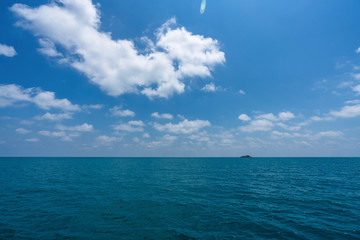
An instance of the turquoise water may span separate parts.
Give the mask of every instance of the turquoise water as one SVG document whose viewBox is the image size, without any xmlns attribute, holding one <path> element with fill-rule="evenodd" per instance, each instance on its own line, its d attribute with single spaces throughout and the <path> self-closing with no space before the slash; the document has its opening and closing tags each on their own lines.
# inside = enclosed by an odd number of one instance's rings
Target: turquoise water
<svg viewBox="0 0 360 240">
<path fill-rule="evenodd" d="M 0 239 L 327 239 L 360 239 L 360 158 L 257 158 L 251 159 L 229 158 L 0 158 Z"/>
</svg>

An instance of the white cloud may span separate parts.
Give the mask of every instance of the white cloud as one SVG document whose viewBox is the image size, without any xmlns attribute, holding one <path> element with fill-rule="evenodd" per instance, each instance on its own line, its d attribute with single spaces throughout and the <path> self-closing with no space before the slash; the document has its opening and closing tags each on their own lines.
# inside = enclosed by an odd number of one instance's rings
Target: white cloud
<svg viewBox="0 0 360 240">
<path fill-rule="evenodd" d="M 176 124 L 168 123 L 163 125 L 156 123 L 154 123 L 154 128 L 158 130 L 159 131 L 164 131 L 179 134 L 190 134 L 198 131 L 202 128 L 207 127 L 211 125 L 209 121 L 199 120 L 190 121 L 186 119 Z"/>
<path fill-rule="evenodd" d="M 360 95 L 360 85 L 356 85 L 358 86 L 352 87 L 352 90 L 356 92 L 356 95 Z"/>
<path fill-rule="evenodd" d="M 26 142 L 39 142 L 39 139 L 37 138 L 31 138 L 29 139 L 25 139 Z"/>
<path fill-rule="evenodd" d="M 140 120 L 138 121 L 129 121 L 128 124 L 135 126 L 142 126 L 142 127 L 146 125 Z"/>
<path fill-rule="evenodd" d="M 92 4 L 91 0 L 60 0 L 35 8 L 22 4 L 15 4 L 10 8 L 19 18 L 18 25 L 33 32 L 35 36 L 40 37 L 42 47 L 40 51 L 48 56 L 61 57 L 56 49 L 63 49 L 61 62 L 70 66 L 85 74 L 93 84 L 98 86 L 109 95 L 116 96 L 126 93 L 136 93 L 140 92 L 150 97 L 160 97 L 167 98 L 175 94 L 183 93 L 185 88 L 184 77 L 209 77 L 214 66 L 225 62 L 224 53 L 219 50 L 219 43 L 215 40 L 198 35 L 194 35 L 183 27 L 173 27 L 176 23 L 175 19 L 171 19 L 162 26 L 156 33 L 156 42 L 152 43 L 148 38 L 149 52 L 142 54 L 138 51 L 133 41 L 123 39 L 113 40 L 110 33 L 99 32 L 100 15 L 96 6 Z"/>
<path fill-rule="evenodd" d="M 318 140 L 321 138 L 336 138 L 341 137 L 344 135 L 343 132 L 339 131 L 329 131 L 319 132 L 314 134 L 308 133 L 303 134 L 297 133 L 291 133 L 275 131 L 271 131 L 273 132 L 271 134 L 273 138 L 305 138 L 311 140 Z"/>
<path fill-rule="evenodd" d="M 358 99 L 354 100 L 350 100 L 345 102 L 345 104 L 360 104 L 360 100 Z"/>
<path fill-rule="evenodd" d="M 227 131 L 223 131 L 225 132 L 222 132 L 218 134 L 214 135 L 214 137 L 218 138 L 218 144 L 222 146 L 227 146 L 231 145 L 236 142 L 234 135 Z"/>
<path fill-rule="evenodd" d="M 323 121 L 330 121 L 334 120 L 334 118 L 329 116 L 324 117 L 314 116 L 310 118 L 310 121 L 316 121 L 314 122 Z"/>
<path fill-rule="evenodd" d="M 176 136 L 172 136 L 172 135 L 167 134 L 163 136 L 163 140 L 168 142 L 172 142 L 178 139 L 177 138 Z"/>
<path fill-rule="evenodd" d="M 290 131 L 297 131 L 301 129 L 301 126 L 297 125 L 299 126 L 290 126 L 281 122 L 279 123 L 276 124 L 276 125 L 281 127 L 282 128 L 283 128 Z"/>
<path fill-rule="evenodd" d="M 344 81 L 346 82 L 342 82 L 336 86 L 338 87 L 336 88 L 346 88 L 351 86 L 355 83 L 352 81 Z"/>
<path fill-rule="evenodd" d="M 197 134 L 190 135 L 189 138 L 190 139 L 194 141 L 203 142 L 210 142 L 210 138 L 207 133 L 208 132 L 205 131 L 201 132 Z"/>
<path fill-rule="evenodd" d="M 283 121 L 287 121 L 295 117 L 294 114 L 288 111 L 286 112 L 282 112 L 278 114 L 278 118 Z"/>
<path fill-rule="evenodd" d="M 92 132 L 94 130 L 93 125 L 85 123 L 84 124 L 75 126 L 70 126 L 72 127 L 60 125 L 56 126 L 56 128 L 62 131 L 66 131 L 83 132 Z"/>
<path fill-rule="evenodd" d="M 127 123 L 123 123 L 113 126 L 114 129 L 118 131 L 135 132 L 143 132 L 144 130 L 144 128 L 142 128 L 146 125 L 141 121 L 130 121 Z"/>
<path fill-rule="evenodd" d="M 114 143 L 115 142 L 121 141 L 123 139 L 121 138 L 115 137 L 111 137 L 104 135 L 100 136 L 99 135 L 96 139 L 97 142 L 103 145 L 110 145 Z"/>
<path fill-rule="evenodd" d="M 32 131 L 22 128 L 17 128 L 16 131 L 17 133 L 22 134 L 26 134 L 31 132 Z"/>
<path fill-rule="evenodd" d="M 148 133 L 144 133 L 143 136 L 143 138 L 150 138 L 150 135 Z"/>
<path fill-rule="evenodd" d="M 35 123 L 32 121 L 24 120 L 23 119 L 20 123 L 24 125 L 31 125 Z"/>
<path fill-rule="evenodd" d="M 360 73 L 353 73 L 352 76 L 354 79 L 359 80 L 360 80 Z"/>
<path fill-rule="evenodd" d="M 91 104 L 89 105 L 83 105 L 82 108 L 86 110 L 90 109 L 94 109 L 98 110 L 103 108 L 105 106 L 101 104 Z"/>
<path fill-rule="evenodd" d="M 294 114 L 288 111 L 286 112 L 280 112 L 277 117 L 272 113 L 262 114 L 255 117 L 258 119 L 265 119 L 271 121 L 287 121 L 295 117 Z"/>
<path fill-rule="evenodd" d="M 60 121 L 66 119 L 72 119 L 72 114 L 68 113 L 54 114 L 48 113 L 43 114 L 45 115 L 40 116 L 36 116 L 35 119 L 40 120 L 45 120 L 56 121 Z"/>
<path fill-rule="evenodd" d="M 357 53 L 360 53 L 360 47 L 354 51 Z"/>
<path fill-rule="evenodd" d="M 55 44 L 51 41 L 47 39 L 39 39 L 39 43 L 41 47 L 41 48 L 38 49 L 39 52 L 47 56 L 52 57 L 62 57 L 63 55 L 56 50 Z"/>
<path fill-rule="evenodd" d="M 151 118 L 152 117 L 160 119 L 173 119 L 173 116 L 171 114 L 167 113 L 160 114 L 157 112 L 155 112 L 151 114 Z"/>
<path fill-rule="evenodd" d="M 171 145 L 177 138 L 176 136 L 172 136 L 172 135 L 167 134 L 165 135 L 157 140 L 158 141 L 142 142 L 141 143 L 141 144 L 148 148 L 156 148 L 167 147 Z"/>
<path fill-rule="evenodd" d="M 39 131 L 38 134 L 49 137 L 57 137 L 64 141 L 72 141 L 72 138 L 70 137 L 76 137 L 80 135 L 76 134 L 67 134 L 66 132 L 60 131 L 56 131 L 52 132 L 48 131 Z"/>
<path fill-rule="evenodd" d="M 267 114 L 262 114 L 255 117 L 258 119 L 265 119 L 271 121 L 277 121 L 278 119 L 273 113 L 269 113 Z"/>
<path fill-rule="evenodd" d="M 170 27 L 177 22 L 173 17 L 160 28 L 157 34 L 158 41 L 156 45 L 166 50 L 167 54 L 172 60 L 176 60 L 179 64 L 178 72 L 183 76 L 196 76 L 207 77 L 211 76 L 210 70 L 214 66 L 225 62 L 225 56 L 223 52 L 219 51 L 219 46 L 218 41 L 210 38 L 206 38 L 200 35 L 194 35 L 183 27 L 174 29 Z"/>
<path fill-rule="evenodd" d="M 17 103 L 22 102 L 30 102 L 36 104 L 40 108 L 47 110 L 53 108 L 57 108 L 66 111 L 79 111 L 80 107 L 71 103 L 68 99 L 56 99 L 54 92 L 47 91 L 43 91 L 38 88 L 29 88 L 25 89 L 20 86 L 13 84 L 7 85 L 0 85 L 0 107 L 4 107 L 11 106 Z"/>
<path fill-rule="evenodd" d="M 251 121 L 249 125 L 245 126 L 243 126 L 239 127 L 240 130 L 244 132 L 248 132 L 263 131 L 269 131 L 273 128 L 274 124 L 270 121 L 266 119 L 259 119 Z"/>
<path fill-rule="evenodd" d="M 239 115 L 238 119 L 244 121 L 249 121 L 252 119 L 246 114 L 242 114 L 240 115 Z"/>
<path fill-rule="evenodd" d="M 127 109 L 123 110 L 122 111 L 122 106 L 114 106 L 114 107 L 109 109 L 111 113 L 113 116 L 128 117 L 134 117 L 135 115 L 136 114 L 132 111 Z"/>
<path fill-rule="evenodd" d="M 207 84 L 200 90 L 207 92 L 214 92 L 218 90 L 220 88 L 216 87 L 213 83 L 209 83 L 211 84 Z"/>
<path fill-rule="evenodd" d="M 246 93 L 246 92 L 240 89 L 239 92 L 240 94 L 245 95 Z"/>
<path fill-rule="evenodd" d="M 315 135 L 315 138 L 329 137 L 334 138 L 343 136 L 343 133 L 340 131 L 326 131 L 324 132 L 320 132 Z"/>
<path fill-rule="evenodd" d="M 0 55 L 3 55 L 8 57 L 12 57 L 16 55 L 17 54 L 15 50 L 12 46 L 8 46 L 3 44 L 0 44 Z"/>
<path fill-rule="evenodd" d="M 291 134 L 286 132 L 272 131 L 271 134 L 273 138 L 291 138 L 295 136 Z"/>
<path fill-rule="evenodd" d="M 240 130 L 244 132 L 266 131 L 270 131 L 273 127 L 278 126 L 291 131 L 296 131 L 300 129 L 300 126 L 290 126 L 286 124 L 282 123 L 289 120 L 295 117 L 296 116 L 292 113 L 288 111 L 284 112 L 280 112 L 277 116 L 272 113 L 261 114 L 256 116 L 255 115 L 255 120 L 251 120 L 249 116 L 245 114 L 241 114 L 238 118 L 241 120 L 246 121 L 252 121 L 247 125 L 239 127 Z"/>
<path fill-rule="evenodd" d="M 360 115 L 360 104 L 356 104 L 358 105 L 354 105 L 348 106 L 350 105 L 345 106 L 339 111 L 332 111 L 329 113 L 333 116 L 338 117 L 349 118 L 356 117 Z"/>
</svg>

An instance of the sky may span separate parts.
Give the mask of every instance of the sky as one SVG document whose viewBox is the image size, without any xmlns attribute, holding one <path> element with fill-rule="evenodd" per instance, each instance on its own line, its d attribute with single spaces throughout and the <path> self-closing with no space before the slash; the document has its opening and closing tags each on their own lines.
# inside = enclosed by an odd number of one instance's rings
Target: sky
<svg viewBox="0 0 360 240">
<path fill-rule="evenodd" d="M 360 156 L 360 2 L 356 0 L 272 0 L 208 0 L 205 7 L 201 0 L 157 0 L 153 1 L 135 0 L 129 1 L 107 0 L 1 0 L 0 8 L 0 156 L 107 156 L 130 157 L 236 157 L 247 154 L 258 157 L 315 157 Z"/>
</svg>

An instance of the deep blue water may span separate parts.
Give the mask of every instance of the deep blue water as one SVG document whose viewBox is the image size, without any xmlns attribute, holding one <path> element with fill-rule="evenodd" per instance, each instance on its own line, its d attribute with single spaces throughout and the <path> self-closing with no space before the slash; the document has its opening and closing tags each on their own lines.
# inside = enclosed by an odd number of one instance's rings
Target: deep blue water
<svg viewBox="0 0 360 240">
<path fill-rule="evenodd" d="M 250 239 L 360 239 L 360 158 L 257 158 L 251 159 L 229 158 L 0 158 L 0 239 Z"/>
</svg>

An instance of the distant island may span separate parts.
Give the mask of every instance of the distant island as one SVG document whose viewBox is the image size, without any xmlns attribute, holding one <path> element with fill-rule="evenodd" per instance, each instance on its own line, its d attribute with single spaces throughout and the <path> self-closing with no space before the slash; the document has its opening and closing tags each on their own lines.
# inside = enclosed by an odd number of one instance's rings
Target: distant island
<svg viewBox="0 0 360 240">
<path fill-rule="evenodd" d="M 248 155 L 243 155 L 245 156 L 241 156 L 241 158 L 252 158 L 252 156 Z"/>
</svg>

